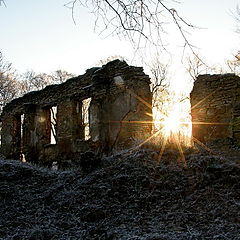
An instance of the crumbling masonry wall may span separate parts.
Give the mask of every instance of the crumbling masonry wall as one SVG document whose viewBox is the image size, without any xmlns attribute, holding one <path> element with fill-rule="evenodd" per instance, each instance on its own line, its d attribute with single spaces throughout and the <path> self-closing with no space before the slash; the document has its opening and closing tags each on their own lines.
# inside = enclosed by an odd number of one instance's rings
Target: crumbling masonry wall
<svg viewBox="0 0 240 240">
<path fill-rule="evenodd" d="M 44 89 L 40 91 L 31 92 L 20 98 L 14 100 L 5 106 L 1 117 L 2 125 L 2 140 L 1 151 L 8 158 L 19 158 L 24 154 L 27 161 L 44 164 L 50 164 L 57 159 L 69 156 L 73 153 L 84 152 L 90 150 L 97 152 L 108 153 L 115 149 L 125 148 L 131 146 L 137 141 L 142 141 L 151 133 L 152 125 L 151 108 L 152 96 L 149 85 L 150 81 L 149 77 L 145 75 L 142 68 L 130 66 L 125 61 L 115 60 L 99 68 L 92 68 L 87 70 L 85 74 L 71 79 L 61 84 L 48 86 Z M 84 136 L 85 129 L 82 112 L 83 100 L 91 98 L 90 106 L 88 112 L 90 139 L 86 140 Z M 51 112 L 53 107 L 56 107 L 56 144 L 51 144 L 51 137 L 52 121 Z"/>
<path fill-rule="evenodd" d="M 218 75 L 200 75 L 195 82 L 193 89 L 190 96 L 191 106 L 191 112 L 193 125 L 192 126 L 192 133 L 194 137 L 203 142 L 205 142 L 225 138 L 231 138 L 235 139 L 240 144 L 240 78 L 233 74 L 220 74 Z"/>
</svg>

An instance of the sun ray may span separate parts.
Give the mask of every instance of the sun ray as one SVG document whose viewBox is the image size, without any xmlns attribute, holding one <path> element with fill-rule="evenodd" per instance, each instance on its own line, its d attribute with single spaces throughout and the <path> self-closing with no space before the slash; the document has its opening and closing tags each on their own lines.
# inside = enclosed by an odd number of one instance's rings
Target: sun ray
<svg viewBox="0 0 240 240">
<path fill-rule="evenodd" d="M 180 155 L 180 162 L 178 163 L 183 163 L 184 167 L 187 167 L 186 160 L 182 147 L 178 138 L 177 141 L 176 140 L 177 144 L 177 145 Z"/>
<path fill-rule="evenodd" d="M 215 153 L 203 143 L 196 138 L 192 136 L 193 141 L 200 145 L 201 146 L 209 152 L 213 154 Z"/>
<path fill-rule="evenodd" d="M 128 92 L 140 101 L 146 106 L 152 110 L 152 105 L 147 102 L 139 96 L 129 89 L 127 89 L 127 93 Z"/>
<path fill-rule="evenodd" d="M 161 146 L 160 152 L 158 156 L 157 162 L 157 166 L 158 165 L 162 158 L 166 145 L 168 139 L 165 137 L 164 136 L 163 142 Z"/>
<path fill-rule="evenodd" d="M 145 112 L 147 113 L 144 113 L 148 116 L 153 117 L 153 114 Z"/>
<path fill-rule="evenodd" d="M 141 143 L 140 144 L 133 148 L 133 150 L 136 150 L 146 143 L 150 141 L 152 139 L 158 136 L 159 134 L 160 136 L 161 131 L 160 130 L 158 131 L 149 137 Z"/>
<path fill-rule="evenodd" d="M 155 118 L 153 121 L 139 121 L 135 120 L 123 121 L 111 121 L 112 123 L 117 122 L 128 124 L 154 124 L 157 131 L 146 139 L 130 150 L 137 150 L 146 143 L 149 142 L 155 138 L 161 145 L 157 160 L 157 164 L 161 161 L 164 152 L 168 143 L 176 148 L 179 153 L 178 163 L 187 166 L 186 158 L 184 154 L 183 144 L 190 144 L 188 146 L 194 142 L 201 146 L 209 152 L 213 152 L 206 145 L 194 137 L 192 136 L 191 129 L 191 125 L 207 125 L 224 126 L 229 125 L 229 123 L 223 122 L 212 122 L 198 121 L 192 122 L 189 114 L 185 107 L 180 103 L 176 103 L 170 107 L 172 109 L 167 109 L 167 113 L 160 112 L 156 112 L 150 113 L 146 112 L 145 115 Z M 147 102 L 129 89 L 126 90 L 147 107 L 152 110 L 152 106 Z M 219 88 L 209 94 L 204 98 L 191 107 L 188 108 L 192 110 L 198 107 L 201 103 L 205 101 L 215 93 Z M 160 134 L 161 138 L 157 139 Z"/>
<path fill-rule="evenodd" d="M 201 122 L 192 122 L 193 125 L 230 125 L 230 123 L 216 122 L 205 122 L 199 121 Z"/>
<path fill-rule="evenodd" d="M 155 122 L 153 121 L 141 121 L 133 120 L 130 120 L 126 121 L 108 121 L 111 123 L 127 123 L 132 124 L 130 123 L 135 124 L 137 123 L 142 124 L 152 124 Z"/>
<path fill-rule="evenodd" d="M 204 98 L 197 103 L 193 106 L 191 107 L 191 111 L 192 110 L 198 106 L 199 105 L 206 100 L 217 91 L 220 89 L 218 87 L 217 89 L 209 94 Z"/>
</svg>

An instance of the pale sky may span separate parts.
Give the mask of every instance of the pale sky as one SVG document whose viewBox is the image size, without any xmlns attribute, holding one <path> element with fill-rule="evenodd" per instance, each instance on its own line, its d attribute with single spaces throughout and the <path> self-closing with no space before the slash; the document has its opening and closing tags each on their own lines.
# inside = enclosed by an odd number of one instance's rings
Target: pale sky
<svg viewBox="0 0 240 240">
<path fill-rule="evenodd" d="M 120 55 L 130 60 L 133 59 L 134 53 L 129 42 L 117 38 L 100 36 L 94 32 L 94 16 L 90 14 L 88 8 L 76 8 L 76 25 L 74 25 L 71 16 L 71 11 L 63 6 L 69 0 L 43 0 L 39 1 L 27 0 L 5 0 L 7 7 L 0 6 L 0 49 L 4 54 L 7 60 L 13 63 L 13 65 L 18 71 L 23 72 L 31 69 L 37 72 L 50 72 L 58 69 L 62 69 L 75 74 L 83 74 L 87 68 L 92 67 L 101 60 L 113 55 Z M 231 13 L 235 11 L 238 1 L 234 0 L 186 0 L 174 5 L 180 14 L 189 22 L 194 25 L 203 28 L 190 31 L 192 35 L 187 35 L 192 44 L 198 47 L 196 50 L 210 64 L 222 64 L 227 59 L 231 59 L 233 54 L 239 51 L 239 45 L 240 35 L 236 34 L 236 23 Z M 172 75 L 176 85 L 182 86 L 185 84 L 180 84 L 184 77 L 184 68 L 181 62 L 182 52 L 180 36 L 176 33 L 176 29 L 169 27 L 168 35 L 165 36 L 166 40 L 170 44 L 168 49 L 171 54 L 171 62 L 173 66 Z M 142 65 L 136 56 L 132 64 Z M 162 53 L 162 59 L 168 58 L 168 53 Z"/>
</svg>

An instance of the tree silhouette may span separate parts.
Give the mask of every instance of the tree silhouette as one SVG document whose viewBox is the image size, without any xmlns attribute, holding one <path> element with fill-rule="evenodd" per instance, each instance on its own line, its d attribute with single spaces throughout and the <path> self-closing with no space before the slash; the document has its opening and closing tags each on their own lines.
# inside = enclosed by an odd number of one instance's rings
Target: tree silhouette
<svg viewBox="0 0 240 240">
<path fill-rule="evenodd" d="M 184 40 L 184 48 L 189 47 L 193 52 L 193 47 L 188 40 L 186 36 L 187 31 L 186 30 L 190 28 L 194 28 L 194 26 L 183 19 L 176 9 L 170 6 L 172 4 L 176 4 L 177 2 L 173 0 L 168 1 L 158 0 L 153 0 L 149 1 L 145 0 L 96 0 L 90 1 L 74 0 L 67 3 L 66 6 L 72 10 L 72 17 L 75 23 L 75 9 L 77 4 L 87 7 L 96 17 L 96 24 L 101 26 L 101 33 L 107 31 L 109 35 L 118 35 L 123 36 L 129 40 L 136 49 L 143 45 L 149 43 L 157 47 L 165 48 L 163 40 L 163 36 L 167 31 L 167 27 L 170 22 L 174 24 Z"/>
<path fill-rule="evenodd" d="M 6 61 L 3 56 L 2 52 L 0 52 L 0 112 L 4 106 L 15 97 L 17 97 L 19 94 L 19 86 L 14 69 L 12 68 L 12 64 Z"/>
</svg>

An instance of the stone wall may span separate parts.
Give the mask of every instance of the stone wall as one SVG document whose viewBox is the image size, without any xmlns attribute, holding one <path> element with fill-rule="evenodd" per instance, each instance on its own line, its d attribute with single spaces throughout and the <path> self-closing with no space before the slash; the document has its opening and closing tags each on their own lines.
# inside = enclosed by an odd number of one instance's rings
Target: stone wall
<svg viewBox="0 0 240 240">
<path fill-rule="evenodd" d="M 240 143 L 240 78 L 233 74 L 220 74 L 218 75 L 200 75 L 195 82 L 193 89 L 190 96 L 191 104 L 191 111 L 193 126 L 192 128 L 194 137 L 203 142 L 224 138 L 228 137 L 233 138 Z"/>
<path fill-rule="evenodd" d="M 19 158 L 23 153 L 27 161 L 39 163 L 50 163 L 63 156 L 69 156 L 74 153 L 92 150 L 104 153 L 112 152 L 115 149 L 120 149 L 128 147 L 132 145 L 137 141 L 142 141 L 151 133 L 152 125 L 152 117 L 146 114 L 152 112 L 151 105 L 152 97 L 149 86 L 150 82 L 149 76 L 145 75 L 142 68 L 130 66 L 124 61 L 115 60 L 99 68 L 92 68 L 87 70 L 85 74 L 71 79 L 61 84 L 48 86 L 44 89 L 40 91 L 31 92 L 20 98 L 14 100 L 5 106 L 1 117 L 2 123 L 2 146 L 1 151 L 8 158 Z M 91 98 L 89 110 L 89 123 L 90 139 L 86 140 L 84 136 L 85 129 L 82 112 L 83 101 L 88 98 Z M 52 125 L 51 123 L 53 107 L 56 107 L 56 144 L 51 144 L 51 135 Z"/>
</svg>

